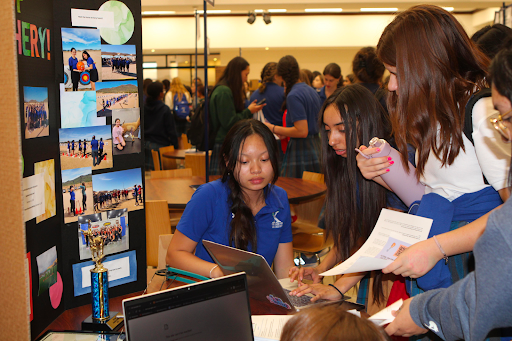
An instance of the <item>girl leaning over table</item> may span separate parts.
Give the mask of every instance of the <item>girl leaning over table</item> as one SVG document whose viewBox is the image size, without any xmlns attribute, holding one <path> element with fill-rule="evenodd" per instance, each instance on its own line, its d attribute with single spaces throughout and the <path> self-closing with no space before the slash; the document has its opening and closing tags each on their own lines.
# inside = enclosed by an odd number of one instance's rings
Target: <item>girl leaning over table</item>
<svg viewBox="0 0 512 341">
<path fill-rule="evenodd" d="M 333 238 L 334 246 L 323 261 L 316 268 L 299 268 L 294 267 L 290 269 L 291 280 L 298 279 L 300 285 L 303 278 L 312 279 L 314 283 L 302 285 L 291 293 L 300 296 L 309 292 L 317 296 L 312 299 L 340 300 L 348 290 L 361 281 L 358 293 L 358 303 L 366 305 L 368 313 L 372 314 L 385 307 L 394 275 L 383 276 L 380 271 L 344 275 L 333 285 L 324 285 L 320 283 L 321 278 L 320 274 L 346 259 L 364 243 L 371 233 L 379 216 L 381 209 L 390 206 L 401 209 L 406 209 L 398 199 L 383 187 L 374 182 L 363 177 L 357 166 L 355 149 L 361 141 L 367 141 L 376 136 L 388 137 L 387 126 L 387 114 L 372 93 L 362 85 L 355 84 L 338 89 L 326 101 L 321 111 L 319 123 L 321 137 L 323 170 L 327 187 L 325 217 L 326 235 Z"/>
<path fill-rule="evenodd" d="M 167 251 L 166 262 L 171 266 L 212 278 L 222 276 L 222 271 L 215 264 L 202 244 L 202 239 L 258 253 L 264 257 L 270 266 L 274 263 L 274 270 L 278 278 L 288 277 L 288 270 L 293 263 L 291 223 L 290 211 L 286 191 L 274 185 L 279 175 L 277 144 L 272 132 L 262 123 L 252 119 L 238 121 L 227 134 L 220 150 L 219 162 L 222 175 L 221 179 L 200 186 L 193 195 L 186 207 Z"/>
</svg>

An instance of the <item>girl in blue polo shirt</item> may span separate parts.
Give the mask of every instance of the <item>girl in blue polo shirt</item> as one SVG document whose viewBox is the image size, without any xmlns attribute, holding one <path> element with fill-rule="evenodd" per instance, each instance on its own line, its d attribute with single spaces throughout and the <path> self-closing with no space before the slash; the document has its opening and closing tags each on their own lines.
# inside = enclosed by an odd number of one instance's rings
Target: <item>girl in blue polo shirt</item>
<svg viewBox="0 0 512 341">
<path fill-rule="evenodd" d="M 89 53 L 87 51 L 83 51 L 82 56 L 83 60 L 86 61 L 87 65 L 85 69 L 89 71 L 91 84 L 91 90 L 94 91 L 95 89 L 95 82 L 97 82 L 99 78 L 96 66 L 94 61 L 91 57 Z"/>
<path fill-rule="evenodd" d="M 274 185 L 278 177 L 278 147 L 272 132 L 262 123 L 256 120 L 249 119 L 237 122 L 228 133 L 220 150 L 220 156 L 225 162 L 220 162 L 222 178 L 199 187 L 187 205 L 167 252 L 166 262 L 171 266 L 212 278 L 222 276 L 222 271 L 216 266 L 202 244 L 202 239 L 258 253 L 264 257 L 269 265 L 274 264 L 274 270 L 278 278 L 288 277 L 288 270 L 293 264 L 291 222 L 290 211 L 286 191 Z"/>
<path fill-rule="evenodd" d="M 76 50 L 73 46 L 70 51 L 71 51 L 71 56 L 68 60 L 69 67 L 71 75 L 72 85 L 72 91 L 78 91 L 78 85 L 80 77 L 80 73 L 81 73 L 77 68 L 78 58 L 77 60 L 76 54 Z"/>
</svg>

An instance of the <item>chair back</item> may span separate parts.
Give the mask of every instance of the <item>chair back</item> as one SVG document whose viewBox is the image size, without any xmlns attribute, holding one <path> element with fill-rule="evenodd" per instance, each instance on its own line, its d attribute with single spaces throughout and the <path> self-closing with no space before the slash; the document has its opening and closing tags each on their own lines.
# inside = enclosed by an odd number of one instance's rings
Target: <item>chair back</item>
<svg viewBox="0 0 512 341">
<path fill-rule="evenodd" d="M 186 177 L 190 177 L 194 175 L 193 174 L 192 169 L 188 168 L 183 168 L 185 169 L 175 169 L 167 170 L 155 171 L 151 171 L 151 179 L 172 178 Z"/>
<path fill-rule="evenodd" d="M 158 258 L 159 236 L 163 234 L 171 234 L 171 226 L 167 201 L 163 200 L 146 200 L 145 204 L 146 224 L 146 243 L 147 265 L 155 267 L 158 266 Z"/>
<path fill-rule="evenodd" d="M 184 149 L 188 149 L 192 148 L 192 146 L 188 139 L 187 135 L 186 134 L 182 134 L 181 138 L 182 144 L 182 148 Z"/>
<path fill-rule="evenodd" d="M 311 172 L 307 171 L 304 171 L 303 174 L 302 179 L 304 180 L 308 180 L 318 182 L 324 184 L 325 182 L 324 178 L 324 174 Z"/>
<path fill-rule="evenodd" d="M 205 153 L 203 152 L 201 153 L 186 153 L 185 156 L 185 167 L 193 169 L 192 170 L 193 177 L 194 176 L 205 176 L 206 174 L 205 167 Z M 209 151 L 209 162 L 211 162 L 211 151 Z"/>
<path fill-rule="evenodd" d="M 158 264 L 157 269 L 162 269 L 166 267 L 166 256 L 168 247 L 172 239 L 173 235 L 174 234 L 165 234 L 159 236 L 158 255 Z"/>
<path fill-rule="evenodd" d="M 297 217 L 297 220 L 292 225 L 292 229 L 293 233 L 310 233 L 310 234 L 322 232 L 323 230 L 318 227 L 318 222 L 321 211 L 325 202 L 325 194 L 315 198 L 298 203 L 300 204 L 293 205 L 292 209 Z M 304 180 L 316 181 L 322 183 L 324 178 L 323 174 L 304 171 L 303 176 Z"/>
<path fill-rule="evenodd" d="M 163 147 L 159 148 L 159 150 L 161 162 L 162 167 L 160 168 L 163 170 L 172 169 L 176 169 L 177 167 L 176 159 L 167 158 L 163 156 L 163 153 L 175 151 L 174 146 L 165 146 L 167 147 Z"/>
<path fill-rule="evenodd" d="M 159 171 L 161 170 L 160 163 L 159 152 L 154 150 L 151 150 L 153 162 L 154 168 L 155 171 Z"/>
</svg>

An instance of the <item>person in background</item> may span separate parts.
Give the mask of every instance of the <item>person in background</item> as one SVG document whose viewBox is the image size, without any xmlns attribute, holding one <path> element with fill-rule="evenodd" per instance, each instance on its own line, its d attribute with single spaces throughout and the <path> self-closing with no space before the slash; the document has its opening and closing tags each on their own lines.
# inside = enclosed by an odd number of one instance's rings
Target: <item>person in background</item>
<svg viewBox="0 0 512 341">
<path fill-rule="evenodd" d="M 199 99 L 199 87 L 202 86 L 203 86 L 203 99 L 204 97 L 204 86 L 202 80 L 199 78 L 195 78 L 192 80 L 191 87 L 192 101 L 193 109 L 195 109 L 198 105 L 200 103 Z M 198 97 L 196 97 L 196 88 L 198 93 L 197 95 Z"/>
<path fill-rule="evenodd" d="M 145 123 L 144 128 L 146 159 L 146 165 L 147 169 L 153 169 L 153 164 L 151 150 L 159 151 L 159 148 L 171 145 L 176 149 L 178 148 L 178 138 L 176 130 L 174 118 L 170 108 L 162 101 L 164 97 L 164 91 L 163 84 L 157 81 L 150 84 L 147 90 L 148 97 L 144 107 Z"/>
<path fill-rule="evenodd" d="M 146 78 L 143 82 L 143 103 L 145 103 L 147 98 L 147 88 L 153 81 L 152 79 Z"/>
<path fill-rule="evenodd" d="M 349 74 L 344 78 L 343 83 L 343 85 L 347 85 L 354 84 L 355 82 L 355 76 L 353 74 Z"/>
<path fill-rule="evenodd" d="M 82 190 L 82 205 L 83 211 L 84 213 L 87 208 L 86 199 L 87 201 L 86 187 L 84 182 L 83 181 L 79 188 Z"/>
<path fill-rule="evenodd" d="M 167 251 L 166 262 L 171 266 L 189 271 L 211 278 L 221 277 L 224 272 L 215 264 L 202 244 L 202 240 L 207 240 L 260 254 L 273 268 L 278 278 L 287 278 L 288 269 L 293 263 L 293 258 L 290 209 L 287 200 L 286 192 L 275 185 L 279 172 L 277 144 L 272 132 L 261 122 L 253 119 L 249 119 L 236 122 L 226 136 L 221 148 L 218 160 L 223 178 L 200 186 L 194 193 L 184 211 Z"/>
<path fill-rule="evenodd" d="M 75 201 L 75 196 L 74 187 L 72 186 L 71 185 L 69 190 L 70 192 L 70 206 L 71 214 L 74 216 L 76 216 Z"/>
<path fill-rule="evenodd" d="M 104 143 L 102 139 L 103 138 L 100 138 L 99 145 L 99 159 L 97 163 L 97 166 L 101 161 L 101 159 L 103 155 Z"/>
<path fill-rule="evenodd" d="M 301 69 L 301 73 L 302 72 L 305 74 L 304 79 L 303 81 L 309 85 L 311 86 L 311 85 L 313 78 L 313 73 L 308 69 Z"/>
<path fill-rule="evenodd" d="M 301 72 L 300 73 L 299 80 L 304 83 L 308 85 L 309 86 L 311 86 L 311 83 L 309 75 L 306 70 L 307 69 L 303 69 L 299 71 Z"/>
<path fill-rule="evenodd" d="M 98 142 L 95 137 L 96 136 L 93 136 L 91 142 L 91 155 L 93 159 L 93 167 L 99 164 L 98 146 Z"/>
<path fill-rule="evenodd" d="M 321 103 L 324 103 L 327 98 L 339 87 L 342 86 L 342 81 L 343 77 L 341 71 L 341 69 L 339 65 L 335 63 L 330 63 L 325 67 L 323 72 L 324 78 L 324 86 L 318 93 L 320 97 Z"/>
<path fill-rule="evenodd" d="M 312 87 L 315 88 L 319 93 L 320 89 L 324 86 L 324 78 L 322 74 L 318 71 L 313 71 L 313 79 L 311 83 Z"/>
<path fill-rule="evenodd" d="M 263 68 L 261 72 L 261 83 L 257 91 L 252 94 L 250 100 L 252 102 L 257 101 L 257 103 L 265 99 L 266 106 L 262 109 L 265 119 L 272 124 L 282 126 L 283 115 L 282 106 L 285 99 L 283 87 L 277 84 L 277 63 L 273 62 L 268 62 Z M 280 161 L 281 163 L 284 155 L 281 148 L 278 148 Z"/>
<path fill-rule="evenodd" d="M 164 99 L 166 94 L 167 96 L 167 94 L 170 89 L 171 84 L 169 80 L 168 79 L 164 79 L 162 82 L 162 83 L 164 87 Z"/>
<path fill-rule="evenodd" d="M 246 94 L 244 88 L 244 84 L 247 80 L 250 69 L 249 63 L 241 57 L 235 57 L 229 62 L 224 71 L 215 88 L 210 94 L 209 106 L 215 137 L 215 141 L 212 152 L 210 167 L 210 175 L 218 175 L 220 171 L 219 158 L 221 146 L 228 132 L 235 123 L 243 119 L 252 118 L 252 115 L 262 109 L 265 105 L 257 105 L 256 100 L 249 104 L 248 108 L 245 108 Z"/>
<path fill-rule="evenodd" d="M 378 58 L 374 47 L 364 47 L 357 52 L 352 62 L 352 70 L 356 78 L 356 82 L 359 83 L 371 91 L 385 110 L 387 113 L 387 106 L 386 102 L 387 96 L 387 91 L 381 88 L 380 86 L 385 69 L 384 65 Z"/>
<path fill-rule="evenodd" d="M 272 132 L 282 138 L 287 137 L 291 138 L 288 144 L 282 165 L 281 176 L 300 178 L 303 176 L 303 171 L 320 172 L 320 140 L 318 134 L 317 118 L 321 108 L 320 98 L 314 89 L 299 80 L 300 69 L 297 60 L 292 56 L 288 55 L 280 59 L 277 68 L 277 83 L 285 83 L 285 102 L 282 107 L 287 109 L 286 122 L 286 127 L 266 122 L 266 124 Z"/>
<path fill-rule="evenodd" d="M 191 98 L 190 94 L 187 90 L 182 83 L 180 78 L 176 77 L 172 79 L 170 89 L 165 96 L 165 104 L 173 111 L 174 117 L 176 124 L 176 129 L 178 137 L 181 137 L 181 135 L 186 133 L 189 116 L 188 114 L 186 119 L 181 117 L 180 118 L 176 110 L 178 103 L 184 103 L 186 100 L 186 107 L 191 103 Z M 182 139 L 179 139 L 180 144 Z"/>
<path fill-rule="evenodd" d="M 485 54 L 491 59 L 502 49 L 507 46 L 511 45 L 512 41 L 512 29 L 507 26 L 500 24 L 495 24 L 491 26 L 489 24 L 475 33 L 474 33 L 471 39 L 482 51 Z"/>
</svg>

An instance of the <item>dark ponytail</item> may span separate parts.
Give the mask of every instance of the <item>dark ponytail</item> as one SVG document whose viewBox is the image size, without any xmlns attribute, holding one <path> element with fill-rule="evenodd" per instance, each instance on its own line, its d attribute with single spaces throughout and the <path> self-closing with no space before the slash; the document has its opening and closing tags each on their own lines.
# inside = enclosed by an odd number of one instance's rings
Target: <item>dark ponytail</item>
<svg viewBox="0 0 512 341">
<path fill-rule="evenodd" d="M 270 82 L 273 82 L 274 78 L 274 77 L 277 73 L 277 63 L 273 62 L 270 62 L 266 64 L 262 70 L 260 77 L 261 77 L 261 84 L 259 87 L 259 93 L 263 93 L 266 89 L 266 84 Z"/>
<path fill-rule="evenodd" d="M 277 66 L 277 74 L 282 77 L 285 83 L 286 87 L 285 93 L 285 97 L 287 97 L 291 90 L 294 85 L 299 81 L 300 75 L 300 71 L 299 66 L 297 60 L 293 56 L 289 55 L 281 58 Z M 283 112 L 286 108 L 286 98 L 283 104 Z"/>
<path fill-rule="evenodd" d="M 229 199 L 233 216 L 231 223 L 231 229 L 229 235 L 229 245 L 247 251 L 250 244 L 253 252 L 257 252 L 257 237 L 254 217 L 250 208 L 246 203 L 247 198 L 245 198 L 240 185 L 237 180 L 239 176 L 236 173 L 237 164 L 245 142 L 248 137 L 254 134 L 259 135 L 263 140 L 267 148 L 274 175 L 269 187 L 264 190 L 265 198 L 277 180 L 279 173 L 278 162 L 277 143 L 271 130 L 261 122 L 253 119 L 248 119 L 237 122 L 229 131 L 222 145 L 220 152 L 220 169 L 222 176 L 222 182 L 227 182 L 229 189 Z"/>
</svg>

